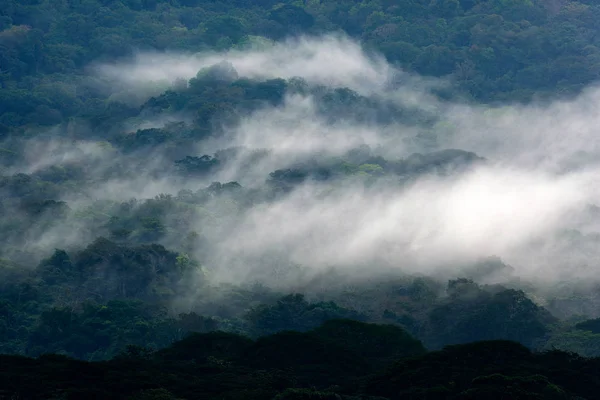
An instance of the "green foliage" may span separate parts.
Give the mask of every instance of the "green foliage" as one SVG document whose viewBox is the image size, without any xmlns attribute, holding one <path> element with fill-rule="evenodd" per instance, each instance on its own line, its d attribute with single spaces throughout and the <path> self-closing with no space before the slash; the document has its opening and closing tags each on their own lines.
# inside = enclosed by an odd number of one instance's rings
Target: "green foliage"
<svg viewBox="0 0 600 400">
<path fill-rule="evenodd" d="M 166 360 L 189 361 L 193 362 L 204 363 L 210 359 L 217 360 L 229 361 L 238 356 L 251 347 L 252 341 L 249 339 L 239 335 L 223 332 L 214 332 L 206 334 L 193 334 L 167 348 L 157 352 L 157 357 Z"/>
<path fill-rule="evenodd" d="M 587 320 L 576 324 L 575 328 L 580 330 L 589 331 L 595 334 L 600 334 L 600 318 L 596 318 L 596 319 Z"/>
<path fill-rule="evenodd" d="M 133 396 L 129 397 L 129 400 L 180 400 L 167 390 L 160 388 L 162 389 L 150 389 L 141 391 L 137 394 Z"/>
<path fill-rule="evenodd" d="M 529 346 L 534 347 L 538 345 L 537 341 L 543 339 L 550 331 L 550 325 L 557 321 L 550 313 L 535 304 L 525 296 L 525 292 L 513 290 L 502 290 L 496 293 L 491 293 L 480 288 L 470 280 L 464 280 L 449 281 L 448 290 L 451 301 L 444 305 L 437 306 L 430 312 L 429 321 L 431 325 L 430 338 L 425 342 L 434 347 L 439 347 L 444 344 L 451 343 L 465 343 L 479 340 L 506 339 L 514 340 Z"/>
<path fill-rule="evenodd" d="M 595 333 L 585 330 L 574 329 L 572 330 L 555 332 L 544 345 L 544 349 L 558 349 L 564 351 L 575 353 L 588 357 L 600 357 L 600 334 Z"/>
<path fill-rule="evenodd" d="M 458 397 L 460 399 L 478 399 L 482 398 L 491 399 L 502 399 L 508 397 L 512 398 L 545 399 L 569 399 L 570 397 L 566 392 L 559 387 L 551 383 L 546 376 L 537 375 L 522 377 L 509 377 L 499 374 L 494 374 L 487 376 L 481 376 L 474 379 L 472 383 L 472 387 L 461 393 Z"/>
<path fill-rule="evenodd" d="M 263 304 L 249 311 L 246 318 L 250 324 L 252 331 L 259 335 L 263 335 L 273 333 L 284 330 L 306 331 L 320 325 L 325 321 L 334 319 L 343 318 L 363 319 L 364 317 L 354 311 L 343 308 L 331 302 L 308 303 L 301 294 L 288 295 L 278 300 L 276 304 L 272 305 Z"/>
<path fill-rule="evenodd" d="M 218 2 L 135 0 L 107 3 L 95 0 L 82 2 L 60 2 L 42 1 L 35 5 L 12 1 L 2 9 L 0 24 L 0 82 L 3 88 L 0 98 L 0 123 L 10 126 L 57 124 L 73 116 L 88 114 L 91 99 L 106 103 L 108 99 L 101 93 L 85 93 L 74 89 L 73 83 L 81 80 L 83 67 L 94 61 L 132 55 L 134 49 L 179 50 L 196 51 L 205 49 L 224 50 L 232 47 L 246 48 L 289 36 L 342 30 L 368 47 L 381 51 L 388 59 L 418 73 L 438 76 L 449 75 L 456 79 L 457 85 L 454 89 L 482 101 L 525 100 L 536 94 L 574 92 L 599 77 L 598 44 L 591 32 L 600 11 L 597 4 L 582 4 L 570 1 L 552 6 L 536 2 L 505 1 L 437 0 L 429 3 L 414 1 L 401 4 L 368 1 L 352 2 L 241 2 Z M 206 110 L 198 118 L 206 122 Z"/>
<path fill-rule="evenodd" d="M 30 398 L 59 398 L 63 396 L 91 398 L 146 399 L 220 398 L 231 399 L 292 399 L 381 400 L 405 397 L 419 399 L 444 398 L 450 399 L 511 398 L 542 399 L 566 399 L 593 398 L 600 386 L 597 375 L 598 359 L 584 359 L 560 352 L 536 354 L 515 343 L 503 341 L 478 343 L 448 347 L 443 350 L 400 359 L 383 369 L 370 368 L 365 360 L 352 351 L 358 342 L 363 355 L 368 358 L 378 353 L 379 328 L 353 324 L 363 335 L 349 337 L 340 345 L 320 341 L 313 333 L 284 332 L 254 341 L 239 336 L 221 333 L 194 335 L 159 352 L 133 347 L 109 362 L 84 362 L 57 355 L 44 355 L 36 359 L 14 356 L 0 356 L 0 385 L 3 395 Z M 376 346 L 371 354 L 369 342 Z"/>
<path fill-rule="evenodd" d="M 375 366 L 382 367 L 400 358 L 425 354 L 425 349 L 420 341 L 416 340 L 405 331 L 397 326 L 365 324 L 357 321 L 349 320 L 331 320 L 312 331 L 314 335 L 333 344 L 350 349 Z"/>
<path fill-rule="evenodd" d="M 189 81 L 154 81 L 137 94 L 89 76 L 87 66 L 127 58 L 139 50 L 190 52 L 265 49 L 290 36 L 341 31 L 410 72 L 446 78 L 451 83 L 440 97 L 466 97 L 480 102 L 527 101 L 533 97 L 575 93 L 600 77 L 600 42 L 596 33 L 600 7 L 595 1 L 573 2 L 440 0 L 428 1 L 323 1 L 80 0 L 6 0 L 0 6 L 0 353 L 43 356 L 35 360 L 5 356 L 0 364 L 0 398 L 121 398 L 144 399 L 203 398 L 354 399 L 377 395 L 416 398 L 572 398 L 571 393 L 591 398 L 598 393 L 596 378 L 587 373 L 598 363 L 559 353 L 535 354 L 511 342 L 487 342 L 426 353 L 422 343 L 435 350 L 450 344 L 506 338 L 533 349 L 560 349 L 588 356 L 599 356 L 600 319 L 561 324 L 522 290 L 482 286 L 469 279 L 450 280 L 445 294 L 431 281 L 419 279 L 360 285 L 321 291 L 319 301 L 310 302 L 301 294 L 284 294 L 258 287 L 209 286 L 205 265 L 210 244 L 205 235 L 236 220 L 241 210 L 285 196 L 303 183 L 340 185 L 353 182 L 401 185 L 425 174 L 451 175 L 486 161 L 462 149 L 413 154 L 399 160 L 384 159 L 364 145 L 336 158 L 325 156 L 265 171 L 266 184 L 246 188 L 235 182 L 211 182 L 217 173 L 260 164 L 270 150 L 222 149 L 212 154 L 196 153 L 206 139 L 219 141 L 243 118 L 265 106 L 280 107 L 291 94 L 312 95 L 317 115 L 328 122 L 418 126 L 425 148 L 440 136 L 454 134 L 458 127 L 385 99 L 349 90 L 309 84 L 301 79 L 245 79 L 227 62 L 204 67 Z M 95 196 L 89 189 L 109 182 L 141 179 L 168 180 L 168 187 L 181 187 L 179 194 L 129 201 L 70 201 Z M 477 274 L 503 267 L 495 265 L 478 265 Z M 69 359 L 107 360 L 117 355 L 110 363 L 87 363 Z M 397 359 L 403 359 L 388 371 L 372 375 Z M 182 115 L 186 122 L 168 122 L 171 115 Z M 361 321 L 384 322 L 389 325 L 365 325 Z M 580 389 L 572 376 L 583 376 Z M 155 161 L 159 151 L 166 163 Z"/>
<path fill-rule="evenodd" d="M 273 400 L 338 400 L 342 398 L 337 394 L 332 392 L 328 392 L 318 391 L 311 389 L 286 389 L 285 391 L 277 395 Z"/>
</svg>

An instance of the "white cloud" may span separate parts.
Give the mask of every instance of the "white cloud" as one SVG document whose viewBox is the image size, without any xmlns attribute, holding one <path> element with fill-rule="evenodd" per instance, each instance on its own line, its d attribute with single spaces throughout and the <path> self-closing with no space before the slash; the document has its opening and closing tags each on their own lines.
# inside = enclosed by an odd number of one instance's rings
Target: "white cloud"
<svg viewBox="0 0 600 400">
<path fill-rule="evenodd" d="M 391 183 L 367 190 L 361 185 L 330 187 L 308 184 L 288 196 L 230 217 L 234 224 L 204 232 L 214 247 L 209 258 L 216 277 L 235 280 L 251 279 L 270 258 L 303 265 L 316 272 L 328 266 L 383 265 L 417 273 L 440 275 L 485 256 L 496 255 L 515 266 L 517 275 L 544 280 L 597 279 L 599 252 L 586 244 L 565 241 L 563 231 L 571 229 L 597 233 L 600 226 L 587 212 L 587 205 L 600 202 L 599 181 L 600 91 L 592 88 L 575 99 L 526 106 L 515 104 L 497 108 L 478 105 L 449 103 L 433 99 L 428 89 L 432 82 L 397 71 L 380 57 L 367 56 L 358 44 L 344 37 L 329 36 L 321 38 L 304 38 L 277 44 L 267 49 L 195 55 L 141 53 L 131 63 L 94 66 L 95 72 L 129 90 L 156 81 L 193 78 L 200 69 L 224 60 L 231 62 L 241 76 L 263 79 L 301 77 L 311 84 L 351 88 L 357 92 L 407 104 L 438 118 L 435 142 L 425 150 L 414 138 L 428 132 L 429 127 L 408 127 L 397 121 L 389 126 L 340 120 L 330 123 L 317 114 L 312 97 L 289 96 L 282 106 L 262 109 L 247 117 L 221 139 L 198 143 L 198 153 L 208 154 L 231 145 L 270 150 L 270 154 L 252 165 L 241 162 L 228 166 L 217 178 L 223 181 L 238 179 L 243 185 L 260 185 L 270 171 L 318 154 L 339 155 L 358 145 L 368 144 L 390 159 L 404 157 L 415 151 L 455 148 L 476 152 L 490 161 L 453 177 L 423 177 L 405 188 Z M 178 183 L 142 175 L 136 181 L 107 182 L 92 194 L 118 199 L 135 192 L 150 197 L 166 190 L 178 190 Z M 390 83 L 400 75 L 406 80 L 399 89 Z M 200 232 L 204 221 L 196 221 Z M 32 168 L 40 167 L 32 161 Z"/>
</svg>

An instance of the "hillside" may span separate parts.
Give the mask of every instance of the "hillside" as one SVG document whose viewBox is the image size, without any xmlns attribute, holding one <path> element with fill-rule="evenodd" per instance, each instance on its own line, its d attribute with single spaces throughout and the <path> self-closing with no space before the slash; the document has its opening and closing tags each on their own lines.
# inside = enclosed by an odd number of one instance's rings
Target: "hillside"
<svg viewBox="0 0 600 400">
<path fill-rule="evenodd" d="M 299 1 L 105 0 L 5 0 L 0 3 L 0 354 L 0 398 L 266 398 L 285 399 L 500 398 L 502 392 L 521 398 L 593 398 L 598 383 L 591 373 L 600 355 L 598 260 L 600 256 L 599 127 L 600 2 L 557 0 Z M 211 393 L 205 386 L 212 379 L 220 383 Z"/>
</svg>

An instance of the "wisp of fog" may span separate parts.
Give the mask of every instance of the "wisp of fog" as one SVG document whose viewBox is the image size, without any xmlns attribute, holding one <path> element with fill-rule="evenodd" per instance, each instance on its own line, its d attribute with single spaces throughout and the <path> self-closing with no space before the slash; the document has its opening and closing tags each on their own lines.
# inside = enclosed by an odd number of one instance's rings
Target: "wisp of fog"
<svg viewBox="0 0 600 400">
<path fill-rule="evenodd" d="M 328 184 L 307 181 L 287 195 L 241 210 L 223 227 L 207 229 L 198 221 L 197 231 L 206 236 L 212 251 L 201 256 L 216 280 L 237 282 L 263 278 L 269 284 L 287 285 L 286 277 L 271 273 L 275 265 L 300 264 L 312 275 L 331 267 L 351 271 L 357 268 L 374 273 L 383 267 L 411 273 L 445 277 L 458 273 L 460 269 L 488 256 L 498 256 L 513 267 L 516 276 L 539 281 L 576 280 L 597 280 L 599 266 L 594 263 L 600 252 L 585 240 L 586 235 L 598 232 L 598 220 L 590 217 L 589 207 L 600 202 L 598 187 L 599 161 L 600 91 L 592 87 L 576 98 L 541 104 L 508 104 L 496 107 L 439 100 L 431 90 L 452 84 L 452 76 L 445 81 L 413 76 L 386 62 L 383 57 L 365 53 L 359 44 L 340 35 L 289 40 L 264 48 L 204 54 L 140 53 L 131 61 L 91 66 L 94 75 L 121 89 L 143 93 L 155 82 L 173 83 L 178 79 L 192 79 L 200 69 L 225 61 L 230 62 L 241 77 L 260 79 L 301 77 L 310 85 L 352 89 L 356 93 L 414 108 L 438 121 L 432 126 L 409 126 L 400 120 L 385 124 L 341 118 L 332 122 L 317 111 L 312 95 L 290 94 L 281 106 L 266 107 L 242 118 L 238 126 L 228 128 L 223 136 L 197 143 L 196 154 L 209 154 L 229 146 L 268 150 L 269 154 L 250 166 L 241 162 L 230 163 L 211 180 L 237 181 L 245 188 L 262 185 L 270 172 L 318 156 L 341 157 L 348 151 L 364 144 L 388 160 L 404 159 L 412 154 L 448 149 L 459 149 L 475 153 L 487 160 L 445 177 L 427 173 L 400 184 L 400 177 L 387 178 L 366 186 L 365 179 Z M 138 178 L 105 182 L 88 191 L 93 198 L 116 198 L 129 186 L 146 196 L 179 190 L 179 186 L 141 174 Z M 426 145 L 419 140 L 425 134 L 435 138 Z M 580 243 L 568 234 L 577 231 L 582 234 Z M 52 161 L 39 159 L 35 165 Z"/>
</svg>

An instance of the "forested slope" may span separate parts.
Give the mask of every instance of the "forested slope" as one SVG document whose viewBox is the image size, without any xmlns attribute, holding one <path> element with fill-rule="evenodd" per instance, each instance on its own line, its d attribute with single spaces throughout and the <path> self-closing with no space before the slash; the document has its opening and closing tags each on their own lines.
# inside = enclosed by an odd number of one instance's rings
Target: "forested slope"
<svg viewBox="0 0 600 400">
<path fill-rule="evenodd" d="M 557 348 L 591 357 L 600 355 L 598 255 L 597 139 L 597 80 L 600 76 L 600 3 L 592 1 L 331 1 L 59 0 L 0 1 L 0 351 L 2 355 L 0 397 L 17 393 L 24 398 L 186 398 L 398 398 L 498 398 L 503 392 L 526 398 L 593 398 L 597 383 L 591 373 L 598 361 L 560 352 L 536 353 Z M 342 318 L 348 336 L 330 338 Z M 353 328 L 373 337 L 374 343 L 353 337 Z M 69 371 L 79 371 L 81 381 L 66 381 Z M 206 381 L 220 381 L 214 393 L 206 391 Z M 30 384 L 40 376 L 49 376 L 42 386 Z M 215 350 L 192 359 L 190 353 Z M 574 375 L 586 377 L 580 387 Z"/>
<path fill-rule="evenodd" d="M 405 398 L 420 399 L 500 399 L 507 398 L 540 399 L 574 399 L 595 398 L 599 383 L 597 375 L 598 359 L 583 359 L 574 355 L 557 351 L 535 354 L 514 342 L 494 341 L 452 346 L 440 351 L 426 353 L 422 346 L 399 328 L 385 325 L 370 325 L 344 320 L 334 320 L 308 333 L 286 332 L 253 340 L 241 336 L 219 332 L 194 335 L 154 354 L 141 348 L 131 347 L 111 361 L 90 363 L 55 355 L 46 355 L 34 360 L 15 356 L 0 356 L 0 395 L 35 399 L 62 398 L 163 399 L 204 398 L 243 399 L 359 399 L 376 400 Z M 41 382 L 34 377 L 44 377 Z"/>
<path fill-rule="evenodd" d="M 575 93 L 600 76 L 600 54 L 596 22 L 600 14 L 600 6 L 592 1 L 458 1 L 454 0 L 397 2 L 377 1 L 238 2 L 168 1 L 24 1 L 6 0 L 0 7 L 1 84 L 3 88 L 0 108 L 3 112 L 0 122 L 7 126 L 18 126 L 30 123 L 52 125 L 73 116 L 100 110 L 105 97 L 101 90 L 76 85 L 83 70 L 93 62 L 128 56 L 139 50 L 184 50 L 195 52 L 211 49 L 221 50 L 244 46 L 255 36 L 277 40 L 296 34 L 318 35 L 329 32 L 342 31 L 359 40 L 368 47 L 383 53 L 388 60 L 423 75 L 451 76 L 455 84 L 452 91 L 486 102 L 497 100 L 526 100 L 538 94 Z"/>
</svg>

